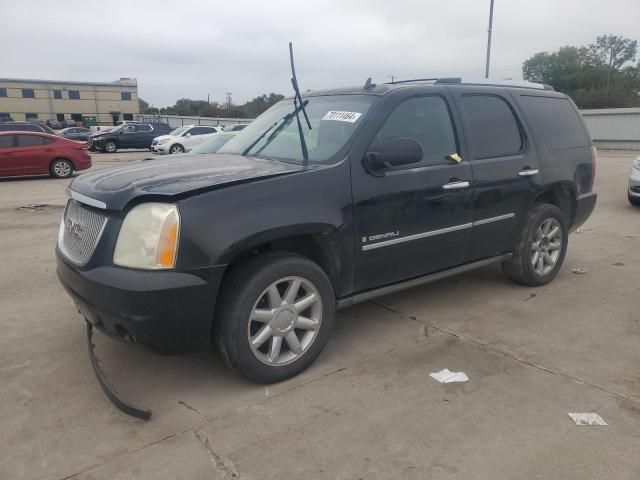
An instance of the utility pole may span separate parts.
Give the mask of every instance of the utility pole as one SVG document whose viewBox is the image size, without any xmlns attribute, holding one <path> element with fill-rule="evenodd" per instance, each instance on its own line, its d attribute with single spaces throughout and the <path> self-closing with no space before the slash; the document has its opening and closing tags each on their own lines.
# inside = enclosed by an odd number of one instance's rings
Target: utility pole
<svg viewBox="0 0 640 480">
<path fill-rule="evenodd" d="M 208 94 L 207 99 L 207 103 L 210 104 L 210 94 Z"/>
<path fill-rule="evenodd" d="M 494 7 L 494 0 L 490 0 L 490 11 L 489 20 L 488 37 L 487 48 L 486 61 L 485 78 L 489 78 L 490 58 L 491 45 L 492 35 L 493 11 Z"/>
<path fill-rule="evenodd" d="M 396 76 L 392 74 L 387 76 L 391 79 L 391 83 L 394 83 L 394 81 L 396 77 Z"/>
<path fill-rule="evenodd" d="M 227 100 L 227 108 L 228 112 L 230 112 L 231 106 L 231 98 L 232 92 L 226 92 Z"/>
</svg>

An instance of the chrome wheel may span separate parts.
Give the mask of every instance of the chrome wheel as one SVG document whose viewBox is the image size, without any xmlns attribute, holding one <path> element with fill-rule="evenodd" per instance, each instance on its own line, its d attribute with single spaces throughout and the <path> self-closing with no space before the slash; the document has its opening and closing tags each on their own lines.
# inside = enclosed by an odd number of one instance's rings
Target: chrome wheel
<svg viewBox="0 0 640 480">
<path fill-rule="evenodd" d="M 289 364 L 296 361 L 307 352 L 318 335 L 322 320 L 323 311 L 321 297 L 315 286 L 303 277 L 292 276 L 277 280 L 264 290 L 254 305 L 248 323 L 248 339 L 251 350 L 259 361 L 270 366 L 280 366 Z"/>
<path fill-rule="evenodd" d="M 174 145 L 170 148 L 170 152 L 171 154 L 182 153 L 184 152 L 184 148 L 180 145 Z"/>
<path fill-rule="evenodd" d="M 562 250 L 563 238 L 562 228 L 559 222 L 554 218 L 546 218 L 540 225 L 536 232 L 534 240 L 531 247 L 531 263 L 535 272 L 539 275 L 546 275 L 554 269 Z"/>
<path fill-rule="evenodd" d="M 53 170 L 56 176 L 59 177 L 66 177 L 70 175 L 72 171 L 71 165 L 68 162 L 64 161 L 56 161 L 53 166 Z"/>
</svg>

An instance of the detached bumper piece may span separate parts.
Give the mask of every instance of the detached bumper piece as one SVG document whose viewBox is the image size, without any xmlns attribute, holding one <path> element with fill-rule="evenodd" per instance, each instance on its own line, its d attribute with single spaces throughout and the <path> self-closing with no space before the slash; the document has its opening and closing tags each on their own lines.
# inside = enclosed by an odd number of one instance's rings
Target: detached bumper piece
<svg viewBox="0 0 640 480">
<path fill-rule="evenodd" d="M 86 322 L 87 332 L 87 340 L 89 356 L 96 377 L 103 391 L 107 397 L 113 404 L 117 408 L 124 413 L 133 417 L 141 419 L 146 421 L 150 419 L 152 414 L 152 410 L 138 408 L 130 404 L 119 397 L 116 390 L 111 386 L 107 380 L 106 375 L 99 366 L 99 361 L 95 354 L 94 350 L 95 346 L 92 341 L 93 333 L 93 328 L 90 322 Z"/>
</svg>

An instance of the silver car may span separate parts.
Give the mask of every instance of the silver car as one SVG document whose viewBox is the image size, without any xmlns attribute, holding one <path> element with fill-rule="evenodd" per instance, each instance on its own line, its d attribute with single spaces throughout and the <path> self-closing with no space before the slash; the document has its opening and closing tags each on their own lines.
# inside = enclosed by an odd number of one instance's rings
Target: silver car
<svg viewBox="0 0 640 480">
<path fill-rule="evenodd" d="M 628 198 L 630 203 L 636 206 L 640 206 L 640 156 L 633 161 L 632 166 L 631 173 L 629 179 Z"/>
</svg>

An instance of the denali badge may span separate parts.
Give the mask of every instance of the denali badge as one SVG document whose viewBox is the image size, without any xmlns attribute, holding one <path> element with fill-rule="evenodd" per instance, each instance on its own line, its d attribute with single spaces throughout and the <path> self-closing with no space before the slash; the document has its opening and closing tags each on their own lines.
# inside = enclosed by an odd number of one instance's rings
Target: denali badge
<svg viewBox="0 0 640 480">
<path fill-rule="evenodd" d="M 65 221 L 65 227 L 69 234 L 78 239 L 82 238 L 83 227 L 80 223 L 75 221 L 68 217 Z"/>
<path fill-rule="evenodd" d="M 389 232 L 381 234 L 374 235 L 367 237 L 363 236 L 362 238 L 362 242 L 365 243 L 368 241 L 372 241 L 390 238 L 398 237 L 399 235 L 399 230 L 398 230 L 394 232 Z"/>
</svg>

